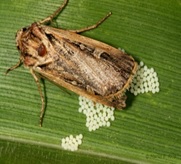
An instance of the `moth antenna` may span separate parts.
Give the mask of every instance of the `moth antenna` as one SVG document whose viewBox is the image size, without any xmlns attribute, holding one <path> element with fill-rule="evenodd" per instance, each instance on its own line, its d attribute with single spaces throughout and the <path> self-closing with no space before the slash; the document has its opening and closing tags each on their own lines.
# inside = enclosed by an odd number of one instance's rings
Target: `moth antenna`
<svg viewBox="0 0 181 164">
<path fill-rule="evenodd" d="M 112 13 L 110 12 L 107 14 L 95 24 L 92 25 L 78 30 L 70 30 L 71 32 L 80 33 L 91 30 L 96 28 L 103 23 L 106 19 L 112 15 Z"/>
<path fill-rule="evenodd" d="M 41 24 L 48 24 L 49 23 L 60 14 L 60 12 L 64 9 L 68 2 L 68 0 L 64 0 L 63 4 L 51 15 L 39 22 Z"/>
<path fill-rule="evenodd" d="M 5 74 L 7 75 L 9 72 L 15 69 L 21 65 L 22 63 L 21 58 L 15 65 L 6 70 Z"/>
</svg>

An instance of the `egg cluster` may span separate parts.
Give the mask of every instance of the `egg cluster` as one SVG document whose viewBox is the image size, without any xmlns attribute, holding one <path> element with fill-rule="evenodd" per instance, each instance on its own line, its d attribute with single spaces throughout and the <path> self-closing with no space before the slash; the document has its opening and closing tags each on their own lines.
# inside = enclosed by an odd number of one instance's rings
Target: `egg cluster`
<svg viewBox="0 0 181 164">
<path fill-rule="evenodd" d="M 72 136 L 74 135 L 71 135 L 67 137 L 62 139 L 62 144 L 61 144 L 64 149 L 67 150 L 74 151 L 78 150 L 78 146 L 82 144 L 83 135 L 81 134 L 78 135 L 74 137 Z"/>
<path fill-rule="evenodd" d="M 137 73 L 135 75 L 132 82 L 130 87 L 129 90 L 132 93 L 136 96 L 137 95 L 141 93 L 143 93 L 151 91 L 153 93 L 159 92 L 159 83 L 157 73 L 153 70 L 155 69 L 151 68 L 150 69 L 141 61 L 138 67 Z"/>
<path fill-rule="evenodd" d="M 99 103 L 96 103 L 82 96 L 79 96 L 79 103 L 80 107 L 79 107 L 78 111 L 86 116 L 86 127 L 87 127 L 89 131 L 94 131 L 100 128 L 101 127 L 105 126 L 109 127 L 111 125 L 110 121 L 114 121 L 115 120 L 114 113 L 115 108 L 106 106 Z M 135 96 L 141 93 L 151 92 L 154 93 L 159 92 L 159 83 L 157 74 L 154 70 L 153 68 L 149 68 L 141 61 L 139 64 L 138 69 L 130 85 L 129 91 L 135 95 Z M 83 136 L 84 135 L 80 134 L 76 136 L 71 135 L 67 137 L 62 139 L 62 147 L 66 150 L 74 151 L 78 150 L 78 148 L 82 143 Z M 124 50 L 120 50 L 123 51 L 124 53 Z"/>
<path fill-rule="evenodd" d="M 109 127 L 110 125 L 110 121 L 114 121 L 114 109 L 113 107 L 109 107 L 98 103 L 94 103 L 94 102 L 84 97 L 80 96 L 79 97 L 79 104 L 80 106 L 78 110 L 79 112 L 84 114 L 86 117 L 86 127 L 87 127 L 89 131 L 94 131 L 100 128 L 101 127 L 105 126 Z"/>
</svg>

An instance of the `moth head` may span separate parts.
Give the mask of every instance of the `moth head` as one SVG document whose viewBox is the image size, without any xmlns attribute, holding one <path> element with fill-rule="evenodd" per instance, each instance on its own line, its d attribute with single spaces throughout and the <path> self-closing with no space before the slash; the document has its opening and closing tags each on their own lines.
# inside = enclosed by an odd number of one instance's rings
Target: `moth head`
<svg viewBox="0 0 181 164">
<path fill-rule="evenodd" d="M 47 55 L 47 49 L 44 43 L 43 44 L 44 39 L 43 36 L 44 36 L 43 32 L 41 28 L 37 23 L 33 23 L 31 26 L 23 28 L 17 32 L 16 37 L 16 39 L 17 47 L 20 52 L 20 58 L 26 67 L 31 67 L 40 65 L 45 62 Z"/>
</svg>

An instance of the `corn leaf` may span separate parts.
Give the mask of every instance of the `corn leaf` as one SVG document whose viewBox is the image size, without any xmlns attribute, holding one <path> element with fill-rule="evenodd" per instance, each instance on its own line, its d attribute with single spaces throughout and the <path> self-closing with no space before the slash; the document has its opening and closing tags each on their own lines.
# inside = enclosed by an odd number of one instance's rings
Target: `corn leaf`
<svg viewBox="0 0 181 164">
<path fill-rule="evenodd" d="M 36 84 L 29 71 L 22 66 L 11 72 L 5 77 L 6 69 L 17 63 L 19 58 L 19 53 L 16 48 L 15 37 L 17 30 L 29 25 L 46 17 L 59 7 L 63 0 L 43 0 L 45 1 L 35 0 L 1 0 L 0 9 L 0 74 L 0 151 L 0 163 L 79 163 L 83 162 L 96 163 L 181 163 L 181 107 L 180 103 L 181 93 L 180 83 L 181 79 L 181 0 L 147 0 L 143 1 L 139 0 L 130 1 L 122 0 L 115 1 L 105 0 L 93 1 L 95 0 L 70 0 L 66 8 L 51 25 L 65 29 L 79 29 L 95 23 L 110 11 L 114 14 L 96 29 L 82 34 L 83 35 L 96 39 L 116 47 L 122 48 L 128 53 L 132 55 L 138 62 L 142 61 L 149 67 L 153 67 L 158 74 L 160 85 L 160 92 L 156 94 L 148 93 L 134 97 L 132 94 L 128 93 L 128 97 L 127 106 L 125 110 L 115 112 L 115 121 L 111 123 L 111 127 L 107 128 L 102 128 L 94 132 L 89 132 L 85 125 L 85 118 L 83 114 L 78 113 L 78 95 L 55 86 L 50 81 L 44 80 L 47 106 L 43 124 L 43 127 L 39 128 L 39 116 L 41 105 L 40 99 Z M 66 151 L 61 148 L 61 139 L 71 134 L 76 135 L 81 133 L 84 136 L 83 143 L 77 152 L 72 152 Z"/>
</svg>

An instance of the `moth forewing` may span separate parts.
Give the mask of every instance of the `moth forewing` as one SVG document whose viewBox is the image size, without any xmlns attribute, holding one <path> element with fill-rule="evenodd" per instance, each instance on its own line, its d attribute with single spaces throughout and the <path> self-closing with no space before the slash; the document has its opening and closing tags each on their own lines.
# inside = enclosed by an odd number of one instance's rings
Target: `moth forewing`
<svg viewBox="0 0 181 164">
<path fill-rule="evenodd" d="M 51 27 L 45 26 L 41 26 L 41 30 L 43 29 L 46 35 L 52 35 L 47 39 L 54 44 L 53 50 L 49 47 L 50 51 L 55 51 L 60 48 L 62 51 L 58 56 L 52 55 L 58 60 L 53 62 L 53 70 L 47 67 L 36 69 L 42 76 L 52 81 L 58 85 L 62 86 L 80 95 L 84 96 L 93 100 L 100 103 L 118 108 L 125 107 L 125 100 L 122 96 L 129 85 L 133 75 L 136 71 L 137 67 L 136 63 L 132 57 L 117 49 L 113 47 L 99 41 L 79 35 L 73 32 L 60 29 L 55 29 Z M 84 85 L 78 84 L 78 80 L 81 78 L 84 78 L 83 84 L 87 80 L 85 76 L 95 76 L 94 78 L 92 77 L 92 83 L 99 83 L 100 86 L 96 86 L 103 88 L 113 85 L 111 89 L 116 87 L 114 81 L 116 79 L 118 85 L 122 84 L 120 89 L 113 90 L 107 95 L 102 92 L 98 93 L 95 86 L 88 85 L 88 82 Z M 63 57 L 64 66 L 66 62 L 67 63 L 72 62 L 69 66 L 69 64 L 61 69 L 65 70 L 65 67 L 70 70 L 74 68 L 70 66 L 74 65 L 73 64 L 77 66 L 78 74 L 75 70 L 71 73 L 71 77 L 66 76 L 67 71 L 65 74 L 62 70 L 62 74 L 58 74 L 59 68 L 58 64 Z M 89 75 L 83 70 L 85 69 L 89 69 Z M 77 75 L 77 79 L 71 80 L 73 78 Z M 76 58 L 76 63 L 71 59 Z M 123 76 L 127 75 L 127 80 Z M 69 82 L 67 82 L 67 78 L 70 78 Z M 59 41 L 59 43 L 55 43 L 54 41 Z M 72 51 L 71 54 L 67 51 Z M 115 72 L 120 71 L 119 74 Z M 119 78 L 113 76 L 119 76 Z M 54 67 L 56 64 L 56 68 Z M 102 80 L 101 82 L 100 77 Z"/>
<path fill-rule="evenodd" d="M 105 97 L 98 96 L 94 94 L 90 93 L 89 93 L 85 90 L 81 89 L 78 87 L 64 81 L 65 80 L 59 79 L 60 78 L 53 76 L 55 75 L 52 75 L 48 72 L 43 71 L 40 67 L 36 67 L 38 68 L 34 68 L 35 72 L 39 73 L 40 76 L 50 81 L 58 86 L 64 87 L 65 88 L 71 91 L 88 98 L 94 101 L 95 102 L 101 103 L 106 105 L 109 106 L 113 106 L 113 103 L 109 102 L 107 98 L 106 100 Z"/>
<path fill-rule="evenodd" d="M 62 86 L 78 94 L 93 100 L 94 102 L 98 102 L 106 105 L 115 107 L 120 109 L 126 106 L 125 102 L 126 98 L 124 93 L 130 84 L 133 77 L 137 69 L 137 64 L 132 57 L 113 47 L 99 41 L 77 34 L 78 33 L 93 29 L 102 23 L 105 19 L 109 17 L 111 13 L 108 14 L 94 25 L 78 30 L 66 30 L 58 29 L 44 25 L 43 24 L 51 21 L 64 8 L 67 3 L 67 0 L 65 0 L 62 6 L 50 16 L 39 22 L 36 22 L 29 26 L 18 31 L 16 38 L 17 46 L 20 52 L 20 62 L 16 65 L 10 68 L 7 72 L 16 68 L 22 62 L 24 66 L 29 68 L 38 86 L 38 88 L 41 97 L 42 105 L 40 120 L 40 125 L 42 122 L 44 111 L 44 100 L 37 75 L 38 75 L 51 81 L 60 86 Z"/>
</svg>

